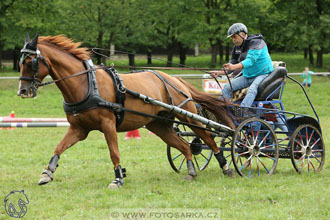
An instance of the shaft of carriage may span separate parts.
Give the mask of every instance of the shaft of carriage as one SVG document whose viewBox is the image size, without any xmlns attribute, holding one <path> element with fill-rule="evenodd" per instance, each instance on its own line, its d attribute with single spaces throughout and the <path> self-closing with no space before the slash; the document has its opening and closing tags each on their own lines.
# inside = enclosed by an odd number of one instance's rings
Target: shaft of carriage
<svg viewBox="0 0 330 220">
<path fill-rule="evenodd" d="M 223 132 L 227 132 L 225 133 L 231 134 L 235 131 L 229 127 L 208 119 L 197 114 L 192 113 L 176 106 L 167 104 L 165 103 L 149 97 L 140 93 L 127 89 L 127 93 L 135 97 L 137 97 L 145 101 L 145 102 L 160 106 L 169 110 L 172 112 L 183 115 L 192 119 L 200 122 L 209 127 L 216 129 L 216 131 Z"/>
</svg>

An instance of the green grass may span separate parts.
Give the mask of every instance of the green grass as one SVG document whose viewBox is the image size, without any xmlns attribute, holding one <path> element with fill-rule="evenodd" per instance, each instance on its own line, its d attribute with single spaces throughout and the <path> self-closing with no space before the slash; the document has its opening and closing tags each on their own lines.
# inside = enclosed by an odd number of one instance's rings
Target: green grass
<svg viewBox="0 0 330 220">
<path fill-rule="evenodd" d="M 67 128 L 41 128 L 21 129 L 17 128 L 13 130 L 0 130 L 0 203 L 11 190 L 24 190 L 30 201 L 27 213 L 23 219 L 110 219 L 111 213 L 115 210 L 138 210 L 142 208 L 156 212 L 165 209 L 184 211 L 192 209 L 218 210 L 221 219 L 329 219 L 330 186 L 330 163 L 327 159 L 320 174 L 297 174 L 292 167 L 290 160 L 280 159 L 275 175 L 269 176 L 262 176 L 258 178 L 248 179 L 237 177 L 233 179 L 224 177 L 214 157 L 205 171 L 199 172 L 196 180 L 192 182 L 184 181 L 185 173 L 176 174 L 171 168 L 166 158 L 166 144 L 154 135 L 149 134 L 146 130 L 140 128 L 141 140 L 124 140 L 124 133 L 118 134 L 122 166 L 127 168 L 128 174 L 124 187 L 119 190 L 107 190 L 107 185 L 112 181 L 114 176 L 112 164 L 103 134 L 95 131 L 90 133 L 89 137 L 66 151 L 61 157 L 54 181 L 49 184 L 42 186 L 37 185 L 41 173 L 51 156 L 57 144 L 65 134 Z M 62 106 L 62 95 L 54 85 L 41 88 L 36 99 L 20 99 L 16 94 L 18 83 L 14 80 L 0 80 L 0 116 L 5 116 L 14 110 L 17 117 L 64 117 Z M 326 77 L 313 77 L 313 84 L 307 91 L 320 117 L 324 141 L 328 152 L 330 141 L 330 118 L 328 112 L 330 100 L 330 80 Z M 290 111 L 309 114 L 313 113 L 306 102 L 301 90 L 294 84 L 288 80 L 283 99 L 285 108 Z M 3 204 L 0 204 L 0 219 L 10 219 L 5 212 Z M 190 82 L 199 87 L 201 86 L 201 80 L 194 80 Z"/>
</svg>

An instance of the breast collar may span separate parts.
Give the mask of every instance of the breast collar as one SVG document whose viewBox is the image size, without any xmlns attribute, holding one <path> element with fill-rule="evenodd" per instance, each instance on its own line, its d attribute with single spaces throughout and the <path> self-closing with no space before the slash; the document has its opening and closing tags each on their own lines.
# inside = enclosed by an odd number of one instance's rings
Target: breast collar
<svg viewBox="0 0 330 220">
<path fill-rule="evenodd" d="M 77 114 L 89 110 L 102 107 L 113 111 L 116 117 L 116 127 L 120 127 L 119 126 L 123 120 L 124 115 L 125 111 L 123 111 L 125 98 L 125 92 L 123 92 L 125 88 L 119 75 L 114 68 L 107 68 L 106 71 L 113 81 L 116 98 L 116 103 L 109 102 L 103 99 L 100 95 L 98 89 L 96 78 L 96 70 L 92 70 L 87 73 L 88 83 L 88 92 L 86 96 L 82 101 L 74 103 L 68 103 L 63 100 L 63 107 L 66 114 L 76 115 Z M 84 61 L 84 63 L 87 70 L 95 67 L 91 59 Z"/>
</svg>

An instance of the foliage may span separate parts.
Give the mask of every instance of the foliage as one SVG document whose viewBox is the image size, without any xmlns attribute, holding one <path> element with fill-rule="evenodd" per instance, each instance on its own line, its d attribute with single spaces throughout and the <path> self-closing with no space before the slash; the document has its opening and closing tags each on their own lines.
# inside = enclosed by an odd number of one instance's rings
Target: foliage
<svg viewBox="0 0 330 220">
<path fill-rule="evenodd" d="M 25 218 L 30 219 L 111 219 L 111 213 L 118 209 L 130 212 L 144 209 L 155 212 L 166 208 L 184 213 L 187 209 L 198 210 L 215 209 L 219 211 L 221 219 L 329 219 L 329 188 L 330 162 L 326 160 L 323 170 L 318 174 L 310 173 L 296 174 L 289 159 L 280 159 L 275 175 L 249 179 L 237 177 L 233 179 L 224 177 L 214 157 L 205 171 L 199 172 L 197 177 L 192 183 L 184 180 L 185 173 L 178 174 L 172 171 L 166 157 L 166 146 L 161 140 L 144 129 L 140 129 L 142 140 L 124 140 L 124 133 L 118 133 L 122 167 L 127 168 L 128 176 L 125 180 L 125 185 L 119 190 L 112 191 L 105 188 L 114 178 L 113 169 L 104 137 L 102 133 L 96 131 L 92 132 L 86 140 L 78 143 L 63 154 L 59 162 L 59 166 L 54 175 L 54 181 L 44 186 L 37 185 L 41 173 L 51 156 L 56 145 L 65 134 L 67 128 L 17 128 L 13 130 L 0 130 L 0 197 L 4 198 L 11 190 L 23 190 L 29 199 L 28 209 Z M 54 84 L 41 89 L 35 99 L 22 99 L 16 95 L 18 82 L 14 80 L 0 81 L 0 116 L 8 115 L 13 109 L 18 117 L 64 117 L 61 94 Z M 307 91 L 320 116 L 326 150 L 330 151 L 330 120 L 328 113 L 330 81 L 327 77 L 313 77 L 313 84 Z M 312 114 L 300 89 L 288 80 L 284 93 L 285 108 L 290 111 Z M 5 209 L 0 208 L 0 219 L 8 219 Z M 203 59 L 196 57 L 198 64 L 208 61 L 209 56 Z M 201 86 L 201 80 L 190 82 L 197 86 Z M 190 60 L 190 65 L 195 66 L 194 61 Z M 306 207 L 303 212 L 301 207 Z"/>
<path fill-rule="evenodd" d="M 42 35 L 64 34 L 78 41 L 83 41 L 86 46 L 103 48 L 107 50 L 111 43 L 123 51 L 134 53 L 138 51 L 149 52 L 156 47 L 166 48 L 169 53 L 174 53 L 177 46 L 183 54 L 197 43 L 203 48 L 211 48 L 212 56 L 210 66 L 216 66 L 217 54 L 227 46 L 231 47 L 232 42 L 226 38 L 228 26 L 236 22 L 242 22 L 247 25 L 250 33 L 260 33 L 264 35 L 267 43 L 272 50 L 278 49 L 292 51 L 300 50 L 308 48 L 318 52 L 318 56 L 330 51 L 330 41 L 328 37 L 330 33 L 330 20 L 329 11 L 330 0 L 296 0 L 292 1 L 278 0 L 175 0 L 160 1 L 140 0 L 112 0 L 80 1 L 48 0 L 44 1 L 2 0 L 0 4 L 0 57 L 3 50 L 11 49 L 17 52 L 23 43 L 25 32 L 29 32 L 33 36 L 37 31 Z"/>
</svg>

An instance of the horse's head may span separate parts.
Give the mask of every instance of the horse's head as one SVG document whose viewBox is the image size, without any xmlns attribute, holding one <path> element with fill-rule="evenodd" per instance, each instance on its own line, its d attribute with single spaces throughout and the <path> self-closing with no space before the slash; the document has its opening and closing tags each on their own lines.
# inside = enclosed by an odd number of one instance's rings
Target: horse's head
<svg viewBox="0 0 330 220">
<path fill-rule="evenodd" d="M 37 94 L 36 92 L 43 79 L 52 71 L 49 65 L 41 54 L 37 46 L 38 42 L 38 33 L 35 37 L 31 42 L 28 33 L 26 35 L 25 44 L 21 51 L 19 64 L 20 66 L 20 75 L 19 79 L 20 81 L 18 90 L 17 95 L 23 98 L 34 98 Z"/>
</svg>

